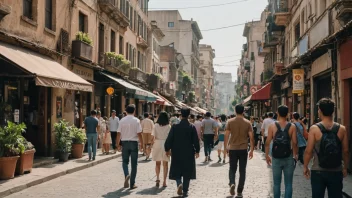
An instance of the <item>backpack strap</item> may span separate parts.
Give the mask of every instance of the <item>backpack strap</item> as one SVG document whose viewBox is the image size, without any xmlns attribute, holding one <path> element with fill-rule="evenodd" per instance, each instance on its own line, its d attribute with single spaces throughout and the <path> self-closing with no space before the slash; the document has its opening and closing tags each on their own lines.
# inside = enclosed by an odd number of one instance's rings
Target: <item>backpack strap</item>
<svg viewBox="0 0 352 198">
<path fill-rule="evenodd" d="M 318 123 L 314 125 L 318 126 L 321 132 L 324 133 L 326 132 L 326 129 L 322 123 Z"/>
<path fill-rule="evenodd" d="M 331 130 L 332 132 L 337 134 L 340 128 L 340 124 L 338 123 L 334 123 L 334 124 Z"/>
<path fill-rule="evenodd" d="M 292 123 L 288 122 L 285 128 L 285 131 L 289 132 L 289 130 L 292 125 Z"/>
<path fill-rule="evenodd" d="M 281 131 L 281 127 L 279 123 L 276 121 L 275 124 L 277 128 L 277 129 Z"/>
</svg>

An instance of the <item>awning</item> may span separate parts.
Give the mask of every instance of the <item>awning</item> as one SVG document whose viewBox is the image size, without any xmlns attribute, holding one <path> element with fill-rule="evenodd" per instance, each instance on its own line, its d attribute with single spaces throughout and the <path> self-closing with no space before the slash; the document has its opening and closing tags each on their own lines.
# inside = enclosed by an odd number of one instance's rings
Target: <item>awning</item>
<svg viewBox="0 0 352 198">
<path fill-rule="evenodd" d="M 205 110 L 199 107 L 195 107 L 195 109 L 199 111 L 200 113 L 205 114 L 206 114 L 207 110 Z"/>
<path fill-rule="evenodd" d="M 92 92 L 93 88 L 92 84 L 91 84 L 85 80 L 50 58 L 35 52 L 26 49 L 0 42 L 0 55 L 12 62 L 26 71 L 31 74 L 35 75 L 36 86 L 40 86 L 51 87 L 67 89 L 84 91 L 88 92 Z"/>
<path fill-rule="evenodd" d="M 250 96 L 243 100 L 242 104 L 245 105 L 249 103 L 251 101 L 252 95 L 250 95 Z"/>
<path fill-rule="evenodd" d="M 179 106 L 188 108 L 192 111 L 190 112 L 194 114 L 197 113 L 202 113 L 200 112 L 194 108 L 191 107 L 179 101 L 177 101 L 178 105 Z"/>
<path fill-rule="evenodd" d="M 131 91 L 135 94 L 135 98 L 137 99 L 146 100 L 152 102 L 156 101 L 158 97 L 154 94 L 148 91 L 142 89 L 122 79 L 110 75 L 103 73 L 102 74 L 114 81 L 123 86 Z"/>
<path fill-rule="evenodd" d="M 156 91 L 156 95 L 159 96 L 163 101 L 164 99 L 164 104 L 162 105 L 169 106 L 174 106 L 171 102 L 157 92 Z"/>
<path fill-rule="evenodd" d="M 254 93 L 252 95 L 250 100 L 254 101 L 257 100 L 268 100 L 270 99 L 270 95 L 271 87 L 272 83 L 270 82 Z"/>
</svg>

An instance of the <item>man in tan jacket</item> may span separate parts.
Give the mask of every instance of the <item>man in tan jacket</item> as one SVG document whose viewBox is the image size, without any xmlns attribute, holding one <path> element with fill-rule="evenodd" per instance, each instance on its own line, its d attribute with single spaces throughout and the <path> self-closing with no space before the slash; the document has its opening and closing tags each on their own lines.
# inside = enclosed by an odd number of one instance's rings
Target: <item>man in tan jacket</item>
<svg viewBox="0 0 352 198">
<path fill-rule="evenodd" d="M 152 135 L 151 135 L 154 128 L 154 122 L 150 119 L 149 118 L 149 113 L 145 113 L 144 115 L 144 119 L 141 121 L 142 133 L 144 145 L 143 146 L 144 153 L 146 156 L 146 160 L 148 160 L 150 155 L 151 147 Z"/>
</svg>

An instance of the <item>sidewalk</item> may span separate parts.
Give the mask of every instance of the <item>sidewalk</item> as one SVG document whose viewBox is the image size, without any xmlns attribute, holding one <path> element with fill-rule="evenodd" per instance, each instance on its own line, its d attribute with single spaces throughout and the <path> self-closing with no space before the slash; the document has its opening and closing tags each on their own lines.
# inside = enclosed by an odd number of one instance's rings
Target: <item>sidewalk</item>
<svg viewBox="0 0 352 198">
<path fill-rule="evenodd" d="M 0 180 L 0 198 L 21 191 L 25 189 L 45 182 L 59 177 L 68 174 L 88 168 L 107 161 L 118 158 L 121 154 L 120 153 L 107 155 L 98 154 L 95 161 L 88 161 L 86 152 L 84 158 L 70 160 L 64 163 L 60 162 L 56 163 L 35 168 L 33 168 L 31 173 L 22 175 L 23 176 L 17 176 L 13 179 L 7 180 Z"/>
</svg>

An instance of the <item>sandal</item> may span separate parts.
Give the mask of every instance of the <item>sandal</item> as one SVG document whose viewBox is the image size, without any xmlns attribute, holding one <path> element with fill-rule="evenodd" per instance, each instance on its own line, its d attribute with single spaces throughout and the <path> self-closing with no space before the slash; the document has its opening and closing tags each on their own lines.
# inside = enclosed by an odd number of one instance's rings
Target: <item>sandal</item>
<svg viewBox="0 0 352 198">
<path fill-rule="evenodd" d="M 165 188 L 168 186 L 165 184 L 164 183 L 162 187 Z"/>
<path fill-rule="evenodd" d="M 160 185 L 160 180 L 156 180 L 156 186 L 159 187 Z"/>
</svg>

